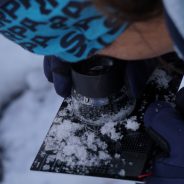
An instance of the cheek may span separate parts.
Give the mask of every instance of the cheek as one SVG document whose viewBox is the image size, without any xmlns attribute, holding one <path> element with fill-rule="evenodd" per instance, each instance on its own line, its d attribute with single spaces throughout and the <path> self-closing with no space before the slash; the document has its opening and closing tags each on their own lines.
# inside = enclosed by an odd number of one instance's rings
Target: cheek
<svg viewBox="0 0 184 184">
<path fill-rule="evenodd" d="M 153 30 L 153 28 L 149 30 L 145 28 L 146 30 L 147 31 L 142 31 L 142 30 L 134 26 L 131 27 L 124 33 L 112 44 L 100 52 L 99 54 L 105 55 L 113 57 L 124 60 L 135 60 L 146 59 L 156 57 L 167 53 L 173 51 L 172 41 L 171 40 L 166 28 L 164 24 L 160 24 L 162 25 L 159 25 L 157 31 L 152 31 L 156 29 L 154 28 Z"/>
</svg>

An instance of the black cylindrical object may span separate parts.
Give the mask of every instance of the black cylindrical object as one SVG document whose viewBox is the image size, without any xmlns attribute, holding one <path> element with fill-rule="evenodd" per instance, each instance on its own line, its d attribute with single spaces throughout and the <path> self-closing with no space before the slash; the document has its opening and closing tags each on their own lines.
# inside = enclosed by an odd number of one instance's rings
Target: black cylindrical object
<svg viewBox="0 0 184 184">
<path fill-rule="evenodd" d="M 135 99 L 132 98 L 126 86 L 124 74 L 125 74 L 125 69 L 126 63 L 112 58 L 101 56 L 95 56 L 87 61 L 78 63 L 73 65 L 72 72 L 73 87 L 72 94 L 73 108 L 75 116 L 79 118 L 81 122 L 86 123 L 91 125 L 100 126 L 109 121 L 116 121 L 121 120 L 129 115 L 133 110 L 135 106 Z"/>
<path fill-rule="evenodd" d="M 90 59 L 77 64 L 74 64 L 72 70 L 72 76 L 74 89 L 80 94 L 87 97 L 94 98 L 104 98 L 113 94 L 119 91 L 122 87 L 124 83 L 124 76 L 123 78 L 125 67 L 125 63 L 123 62 L 114 61 L 112 58 L 101 56 L 95 56 Z"/>
</svg>

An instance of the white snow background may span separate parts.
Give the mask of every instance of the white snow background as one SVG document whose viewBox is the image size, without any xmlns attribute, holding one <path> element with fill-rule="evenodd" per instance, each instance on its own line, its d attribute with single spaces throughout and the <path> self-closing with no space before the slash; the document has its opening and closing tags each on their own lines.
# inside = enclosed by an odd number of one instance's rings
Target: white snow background
<svg viewBox="0 0 184 184">
<path fill-rule="evenodd" d="M 39 56 L 35 56 L 31 54 L 0 36 L 0 107 L 11 99 L 11 97 L 21 91 L 24 91 L 19 97 L 11 101 L 11 102 L 3 113 L 3 115 L 0 120 L 0 144 L 3 144 L 5 151 L 3 161 L 5 168 L 5 176 L 3 184 L 56 184 L 60 183 L 66 184 L 128 184 L 132 182 L 99 178 L 67 175 L 48 173 L 30 171 L 30 167 L 42 143 L 54 117 L 63 99 L 56 95 L 52 85 L 48 83 L 43 73 L 42 62 L 43 58 Z"/>
</svg>

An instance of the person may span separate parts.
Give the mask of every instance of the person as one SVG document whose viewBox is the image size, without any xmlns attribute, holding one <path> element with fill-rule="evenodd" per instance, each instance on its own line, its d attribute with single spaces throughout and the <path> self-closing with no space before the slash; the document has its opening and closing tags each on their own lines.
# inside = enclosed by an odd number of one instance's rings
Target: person
<svg viewBox="0 0 184 184">
<path fill-rule="evenodd" d="M 95 54 L 99 54 L 125 60 L 135 60 L 151 58 L 175 50 L 180 57 L 184 59 L 184 15 L 183 10 L 184 4 L 183 0 L 122 0 L 93 0 L 89 1 L 85 0 L 62 0 L 62 4 L 59 0 L 37 0 L 33 1 L 5 0 L 0 2 L 0 33 L 29 51 L 39 54 L 47 55 L 44 60 L 44 70 L 48 80 L 54 83 L 57 93 L 64 97 L 70 95 L 71 85 L 70 70 L 71 62 L 81 61 Z M 184 91 L 183 89 L 177 94 L 178 110 L 173 108 L 164 102 L 157 102 L 150 105 L 145 115 L 145 126 L 149 128 L 167 140 L 170 150 L 169 156 L 155 161 L 153 169 L 153 176 L 147 180 L 147 184 L 184 184 L 184 145 L 182 141 L 184 138 L 184 124 L 182 103 L 184 99 Z"/>
</svg>

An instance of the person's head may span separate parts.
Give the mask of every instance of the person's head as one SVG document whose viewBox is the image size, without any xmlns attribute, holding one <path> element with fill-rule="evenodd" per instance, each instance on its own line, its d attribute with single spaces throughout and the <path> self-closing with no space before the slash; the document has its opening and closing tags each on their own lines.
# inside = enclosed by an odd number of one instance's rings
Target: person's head
<svg viewBox="0 0 184 184">
<path fill-rule="evenodd" d="M 125 21 L 128 21 L 130 24 L 129 28 L 110 46 L 103 50 L 100 54 L 108 55 L 122 59 L 132 60 L 149 58 L 161 55 L 166 53 L 172 51 L 172 43 L 167 31 L 165 24 L 163 13 L 163 6 L 161 0 L 92 0 L 96 7 L 106 15 L 112 17 L 116 17 L 119 21 L 120 24 Z"/>
</svg>

